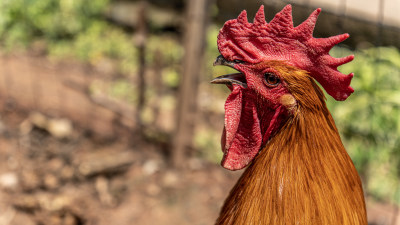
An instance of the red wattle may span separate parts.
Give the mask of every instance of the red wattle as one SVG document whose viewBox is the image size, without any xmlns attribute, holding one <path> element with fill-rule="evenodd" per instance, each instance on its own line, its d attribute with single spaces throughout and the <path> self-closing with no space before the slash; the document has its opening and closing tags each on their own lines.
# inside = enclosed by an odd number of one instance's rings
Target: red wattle
<svg viewBox="0 0 400 225">
<path fill-rule="evenodd" d="M 260 149 L 262 142 L 262 138 L 260 124 L 257 114 L 256 102 L 251 95 L 247 94 L 244 88 L 239 85 L 234 84 L 232 92 L 229 96 L 225 104 L 225 126 L 221 141 L 221 145 L 224 152 L 224 156 L 221 163 L 224 168 L 231 170 L 238 170 L 243 168 L 249 164 L 251 160 L 255 157 Z"/>
</svg>

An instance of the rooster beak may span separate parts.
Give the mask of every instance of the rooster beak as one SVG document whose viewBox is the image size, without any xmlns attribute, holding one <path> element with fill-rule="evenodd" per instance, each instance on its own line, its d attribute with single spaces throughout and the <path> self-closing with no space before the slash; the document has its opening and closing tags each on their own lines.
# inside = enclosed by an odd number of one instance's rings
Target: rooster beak
<svg viewBox="0 0 400 225">
<path fill-rule="evenodd" d="M 226 84 L 230 85 L 235 84 L 241 85 L 242 87 L 247 88 L 248 87 L 246 82 L 245 80 L 245 76 L 241 73 L 232 73 L 234 74 L 229 74 L 220 76 L 215 78 L 210 82 L 213 84 Z"/>
<path fill-rule="evenodd" d="M 223 75 L 215 78 L 210 82 L 213 84 L 224 84 L 229 85 L 236 84 L 240 85 L 245 88 L 247 88 L 248 87 L 246 81 L 245 75 L 241 73 L 232 73 L 234 74 L 229 74 Z M 220 65 L 228 66 L 232 68 L 234 68 L 235 63 L 227 60 L 221 55 L 219 55 L 213 64 L 213 66 Z"/>
</svg>

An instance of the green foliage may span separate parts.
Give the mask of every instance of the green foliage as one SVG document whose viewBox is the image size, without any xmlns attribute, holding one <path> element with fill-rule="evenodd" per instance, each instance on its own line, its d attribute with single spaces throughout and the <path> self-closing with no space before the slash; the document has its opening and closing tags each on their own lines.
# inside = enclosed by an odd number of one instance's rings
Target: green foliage
<svg viewBox="0 0 400 225">
<path fill-rule="evenodd" d="M 199 127 L 196 131 L 196 134 L 194 140 L 194 145 L 199 151 L 199 155 L 203 158 L 215 163 L 220 163 L 221 160 L 223 156 L 220 145 L 220 140 L 221 132 L 219 131 L 211 130 Z"/>
<path fill-rule="evenodd" d="M 48 40 L 64 39 L 73 37 L 86 29 L 93 20 L 100 19 L 102 14 L 106 8 L 109 0 L 3 0 L 0 4 L 0 39 L 11 47 L 16 44 L 21 44 L 28 45 L 31 40 L 37 38 L 44 38 Z"/>
<path fill-rule="evenodd" d="M 178 71 L 172 68 L 165 68 L 162 73 L 162 79 L 163 81 L 168 87 L 173 88 L 178 88 L 179 84 L 179 76 Z"/>
<path fill-rule="evenodd" d="M 161 73 L 161 78 L 163 82 L 167 87 L 175 89 L 179 86 L 179 75 L 181 71 L 182 67 L 181 63 L 184 52 L 183 46 L 174 37 L 167 35 L 161 36 L 150 36 L 147 40 L 147 52 L 148 52 L 146 60 L 149 66 L 163 67 Z M 157 63 L 159 65 L 153 65 Z"/>
<path fill-rule="evenodd" d="M 110 88 L 109 94 L 114 97 L 119 99 L 123 99 L 128 102 L 131 103 L 132 103 L 137 100 L 136 99 L 135 92 L 134 88 L 131 83 L 128 82 L 124 79 L 120 79 L 122 80 L 117 80 L 113 82 Z"/>
<path fill-rule="evenodd" d="M 122 30 L 116 27 L 111 25 L 105 20 L 103 15 L 109 4 L 109 0 L 5 0 L 0 2 L 0 41 L 4 48 L 10 50 L 19 47 L 27 48 L 36 40 L 42 40 L 46 44 L 45 49 L 51 56 L 66 58 L 64 57 L 76 58 L 80 60 L 94 64 L 101 62 L 104 58 L 116 61 L 117 72 L 125 74 L 133 73 L 136 69 L 135 64 L 131 63 L 136 58 L 136 50 L 131 36 Z"/>
<path fill-rule="evenodd" d="M 158 61 L 157 56 L 162 55 L 163 64 L 176 66 L 176 65 L 180 64 L 181 60 L 183 56 L 184 50 L 182 45 L 175 37 L 167 35 L 159 35 L 157 36 L 150 36 L 147 40 L 147 51 L 151 54 L 148 54 L 146 61 L 149 63 Z"/>
<path fill-rule="evenodd" d="M 394 199 L 395 195 L 399 196 L 400 160 L 400 69 L 400 53 L 397 49 L 380 47 L 354 52 L 355 56 L 354 62 L 342 66 L 340 70 L 345 73 L 355 72 L 352 85 L 356 92 L 343 102 L 336 102 L 330 98 L 328 102 L 331 111 L 337 122 L 346 146 L 358 170 L 366 183 L 369 192 L 381 199 L 389 199 L 400 204 L 400 198 Z M 339 48 L 332 49 L 332 55 L 339 57 L 351 54 L 351 52 L 347 50 Z"/>
</svg>

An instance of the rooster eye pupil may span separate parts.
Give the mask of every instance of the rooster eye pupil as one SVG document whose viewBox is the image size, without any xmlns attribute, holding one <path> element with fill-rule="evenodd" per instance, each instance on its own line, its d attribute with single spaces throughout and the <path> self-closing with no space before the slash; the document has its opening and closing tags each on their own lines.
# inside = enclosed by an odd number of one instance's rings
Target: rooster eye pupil
<svg viewBox="0 0 400 225">
<path fill-rule="evenodd" d="M 280 81 L 278 77 L 275 74 L 268 72 L 264 74 L 265 78 L 266 81 L 268 85 L 270 85 L 274 86 L 278 85 Z"/>
</svg>

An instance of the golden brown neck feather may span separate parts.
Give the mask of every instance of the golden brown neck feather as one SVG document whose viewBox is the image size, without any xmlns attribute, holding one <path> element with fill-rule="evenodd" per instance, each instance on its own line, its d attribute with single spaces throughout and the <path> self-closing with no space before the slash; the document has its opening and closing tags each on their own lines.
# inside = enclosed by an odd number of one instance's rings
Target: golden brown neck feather
<svg viewBox="0 0 400 225">
<path fill-rule="evenodd" d="M 224 204 L 216 224 L 221 225 L 233 224 L 237 225 L 266 224 L 313 224 L 337 224 L 350 225 L 367 224 L 365 205 L 361 182 L 357 172 L 341 141 L 334 122 L 326 106 L 323 93 L 313 80 L 304 73 L 286 77 L 292 95 L 297 101 L 297 109 L 280 130 L 269 142 L 246 170 L 230 193 Z"/>
</svg>

